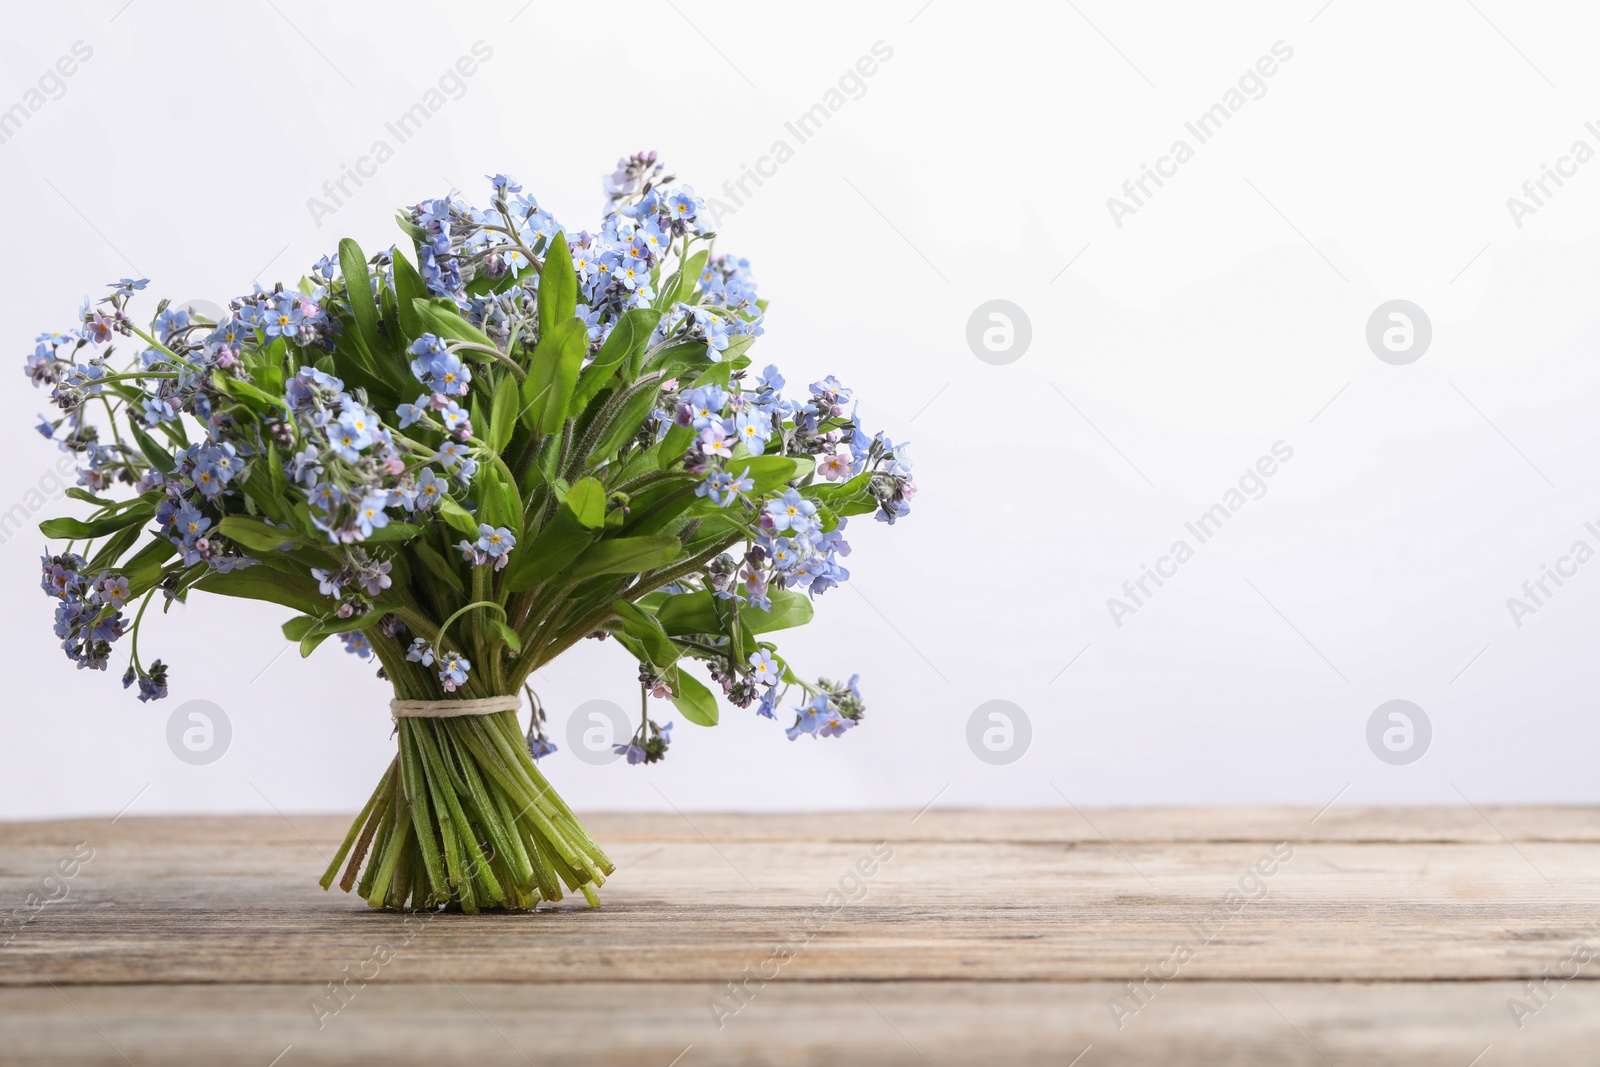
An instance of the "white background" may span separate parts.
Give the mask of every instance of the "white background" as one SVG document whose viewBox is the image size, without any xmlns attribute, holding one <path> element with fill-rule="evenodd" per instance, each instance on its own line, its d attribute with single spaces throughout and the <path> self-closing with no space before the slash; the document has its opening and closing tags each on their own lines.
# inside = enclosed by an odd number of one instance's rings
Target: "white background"
<svg viewBox="0 0 1600 1067">
<path fill-rule="evenodd" d="M 21 500 L 57 456 L 29 427 L 48 402 L 19 373 L 36 331 L 67 327 L 82 296 L 125 274 L 150 276 L 152 293 L 222 302 L 259 280 L 292 280 L 345 234 L 374 249 L 397 239 L 393 209 L 458 187 L 481 203 L 485 173 L 514 173 L 569 228 L 599 219 L 599 178 L 623 152 L 655 147 L 704 196 L 786 139 L 796 153 L 721 227 L 723 248 L 749 256 L 772 309 L 757 355 L 801 384 L 831 371 L 858 390 L 866 423 L 912 442 L 921 492 L 902 526 L 854 525 L 853 582 L 822 599 L 815 624 L 781 646 L 808 673 L 861 674 L 870 717 L 844 740 L 786 742 L 780 726 L 727 707 L 715 731 L 678 723 L 670 758 L 658 767 L 587 766 L 563 750 L 544 767 L 578 808 L 787 809 L 1089 803 L 1593 801 L 1600 562 L 1590 563 L 1518 628 L 1506 603 L 1600 519 L 1595 470 L 1600 383 L 1594 304 L 1600 229 L 1600 161 L 1590 162 L 1518 228 L 1505 202 L 1600 120 L 1599 13 L 1588 5 L 1472 0 L 1120 5 L 951 0 L 757 5 L 716 0 L 345 4 L 97 2 L 7 5 L 0 109 L 18 101 L 77 40 L 94 55 L 0 150 L 6 240 L 0 348 L 12 355 L 0 511 Z M 0 815 L 354 809 L 392 753 L 383 684 L 332 641 L 303 662 L 278 637 L 281 608 L 201 597 L 148 627 L 141 650 L 173 664 L 172 699 L 140 705 L 110 675 L 79 674 L 57 649 L 36 577 L 40 538 L 24 533 L 0 546 L 6 698 L 0 704 Z M 1294 458 L 1134 616 L 1116 627 L 1105 603 L 1281 439 Z M 1279 40 L 1294 56 L 1140 211 L 1115 225 L 1105 201 L 1150 164 Z M 478 39 L 494 57 L 320 229 L 306 202 L 356 159 Z M 584 645 L 538 678 L 560 744 L 571 708 L 592 698 L 634 703 L 633 667 L 615 646 Z M 1391 767 L 1368 750 L 1365 724 L 1378 704 L 1399 697 L 1425 708 L 1434 738 L 1420 762 Z M 1032 347 L 1007 367 L 980 362 L 964 338 L 969 314 L 994 297 L 1020 304 L 1032 319 Z M 220 762 L 192 768 L 167 750 L 167 716 L 193 698 L 224 707 L 234 738 Z M 1395 297 L 1425 308 L 1435 337 L 1420 362 L 1389 366 L 1366 346 L 1368 315 Z M 1032 721 L 1032 745 L 1016 763 L 991 767 L 968 750 L 968 716 L 993 699 L 1014 701 Z M 784 130 L 880 40 L 893 55 L 807 144 Z"/>
</svg>

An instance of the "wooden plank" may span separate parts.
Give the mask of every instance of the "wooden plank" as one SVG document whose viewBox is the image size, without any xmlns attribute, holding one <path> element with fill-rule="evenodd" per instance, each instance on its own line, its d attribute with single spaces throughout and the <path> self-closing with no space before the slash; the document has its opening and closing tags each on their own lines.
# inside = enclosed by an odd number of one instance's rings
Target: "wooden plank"
<svg viewBox="0 0 1600 1067">
<path fill-rule="evenodd" d="M 1292 841 L 1407 842 L 1600 841 L 1600 808 L 1571 806 L 1384 807 L 1354 806 L 1337 802 L 1327 807 L 1179 807 L 983 810 L 929 808 L 925 811 L 812 812 L 801 818 L 768 814 L 690 813 L 588 813 L 581 816 L 597 841 L 755 840 L 922 841 L 1104 842 Z M 338 842 L 348 828 L 350 815 L 220 816 L 141 817 L 129 814 L 116 821 L 118 840 L 202 845 L 261 840 Z M 109 819 L 95 818 L 0 823 L 0 849 L 29 844 L 51 845 L 103 836 Z"/>
<path fill-rule="evenodd" d="M 1274 842 L 1051 841 L 1023 820 L 1024 841 L 955 839 L 783 840 L 781 827 L 808 821 L 770 816 L 729 820 L 744 831 L 718 839 L 683 835 L 677 816 L 635 816 L 611 848 L 620 866 L 597 913 L 575 906 L 515 917 L 443 915 L 409 922 L 313 885 L 339 826 L 333 821 L 203 820 L 203 831 L 189 832 L 186 820 L 122 819 L 115 824 L 60 823 L 7 828 L 0 899 L 21 902 L 80 833 L 96 850 L 61 902 L 40 909 L 6 946 L 0 985 L 180 982 L 331 980 L 369 956 L 375 943 L 405 945 L 392 981 L 727 981 L 789 939 L 810 935 L 789 971 L 807 980 L 975 979 L 1079 980 L 1136 978 L 1184 943 L 1197 948 L 1183 975 L 1197 979 L 1488 979 L 1536 975 L 1559 960 L 1565 943 L 1597 933 L 1591 902 L 1600 892 L 1600 844 L 1558 841 L 1436 843 L 1430 840 Z M 1368 831 L 1405 824 L 1393 812 Z M 1035 825 L 1059 819 L 1060 813 L 1033 813 Z"/>
<path fill-rule="evenodd" d="M 1574 964 L 1576 942 L 1600 945 L 1600 821 L 1592 809 L 1337 809 L 872 813 L 831 816 L 598 816 L 589 821 L 620 864 L 599 912 L 566 905 L 531 915 L 398 917 L 315 887 L 314 879 L 345 828 L 339 817 L 126 818 L 0 825 L 0 988 L 0 1063 L 32 1064 L 390 1063 L 802 1064 L 1061 1064 L 1209 1062 L 1235 1064 L 1472 1064 L 1581 1061 L 1600 1035 L 1600 951 Z M 52 873 L 89 848 L 94 854 L 68 879 Z"/>
<path fill-rule="evenodd" d="M 800 982 L 781 977 L 753 990 L 742 1009 L 715 1022 L 711 1003 L 730 1004 L 724 987 L 707 984 L 393 984 L 381 979 L 350 993 L 338 1013 L 327 1014 L 325 991 L 310 985 L 105 986 L 0 990 L 0 1062 L 55 1067 L 212 1066 L 219 1063 L 287 1067 L 364 1063 L 403 1065 L 571 1063 L 609 1067 L 752 1067 L 868 1063 L 890 1067 L 1002 1064 L 1012 1067 L 1163 1067 L 1176 1063 L 1264 1067 L 1326 1067 L 1330 1063 L 1385 1067 L 1494 1067 L 1507 1064 L 1591 1062 L 1600 1034 L 1600 988 L 1594 982 L 1555 986 L 1544 1008 L 1517 1026 L 1506 1004 L 1526 996 L 1517 983 L 1175 983 L 1156 991 L 1139 1012 L 1116 1023 L 1106 1005 L 1123 991 L 1112 983 L 895 982 L 887 983 Z"/>
</svg>

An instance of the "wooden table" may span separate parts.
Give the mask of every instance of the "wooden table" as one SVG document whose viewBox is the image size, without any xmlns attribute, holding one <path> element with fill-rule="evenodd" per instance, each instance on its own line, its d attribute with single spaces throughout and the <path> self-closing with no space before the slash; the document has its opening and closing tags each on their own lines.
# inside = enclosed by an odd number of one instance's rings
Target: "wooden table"
<svg viewBox="0 0 1600 1067">
<path fill-rule="evenodd" d="M 347 823 L 336 817 L 139 818 L 0 824 L 0 908 L 0 976 L 0 1063 L 77 1065 L 590 1064 L 695 1067 L 714 1064 L 1314 1064 L 1495 1065 L 1596 1062 L 1600 1034 L 1600 810 L 1568 808 L 1359 809 L 1335 806 L 1325 811 L 1273 808 L 762 815 L 597 815 L 587 823 L 620 866 L 598 912 L 568 905 L 531 915 L 410 917 L 368 911 L 361 902 L 313 883 Z"/>
</svg>

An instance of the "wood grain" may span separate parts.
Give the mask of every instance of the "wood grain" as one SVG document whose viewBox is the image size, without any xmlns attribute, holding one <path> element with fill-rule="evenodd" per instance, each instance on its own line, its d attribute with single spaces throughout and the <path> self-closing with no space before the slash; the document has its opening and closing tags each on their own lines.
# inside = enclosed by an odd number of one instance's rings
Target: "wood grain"
<svg viewBox="0 0 1600 1067">
<path fill-rule="evenodd" d="M 0 824 L 0 908 L 0 970 L 0 1063 L 267 1063 L 292 1044 L 281 1064 L 372 1062 L 615 1063 L 695 1063 L 1067 1063 L 1089 1044 L 1082 1067 L 1100 1063 L 1451 1063 L 1529 1063 L 1592 1048 L 1600 1032 L 1600 958 L 1575 962 L 1573 945 L 1600 941 L 1600 811 L 1575 808 L 1339 809 L 1274 808 L 854 813 L 812 816 L 598 814 L 585 820 L 619 863 L 599 912 L 568 905 L 526 915 L 400 917 L 318 889 L 313 880 L 348 823 L 340 817 L 136 818 Z M 52 869 L 82 841 L 95 853 L 73 878 L 47 884 Z M 64 889 L 65 898 L 31 911 L 27 898 Z"/>
</svg>

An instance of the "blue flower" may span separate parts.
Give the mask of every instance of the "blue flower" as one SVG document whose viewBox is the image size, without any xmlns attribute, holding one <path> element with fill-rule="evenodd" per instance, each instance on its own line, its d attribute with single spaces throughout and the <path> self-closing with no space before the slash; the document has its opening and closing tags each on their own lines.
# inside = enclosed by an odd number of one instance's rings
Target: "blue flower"
<svg viewBox="0 0 1600 1067">
<path fill-rule="evenodd" d="M 448 395 L 466 395 L 471 379 L 470 369 L 454 354 L 445 350 L 442 341 L 435 335 L 425 334 L 408 349 L 417 358 L 411 361 L 410 368 L 415 377 L 434 391 Z"/>
<path fill-rule="evenodd" d="M 447 432 L 455 433 L 462 430 L 470 431 L 469 413 L 454 401 L 452 401 L 440 411 L 440 416 L 445 425 Z"/>
<path fill-rule="evenodd" d="M 732 458 L 732 447 L 729 443 L 729 434 L 721 422 L 713 422 L 701 431 L 699 442 L 700 451 L 707 456 L 720 456 L 726 458 Z"/>
<path fill-rule="evenodd" d="M 331 569 L 312 568 L 310 572 L 312 577 L 319 583 L 319 592 L 323 595 L 336 598 L 340 596 L 343 582 L 338 572 Z"/>
<path fill-rule="evenodd" d="M 363 538 L 371 537 L 374 531 L 388 525 L 389 517 L 384 509 L 388 506 L 389 495 L 387 490 L 379 490 L 366 495 L 356 510 L 355 524 Z"/>
<path fill-rule="evenodd" d="M 157 317 L 155 323 L 158 335 L 163 342 L 170 342 L 175 334 L 189 326 L 191 317 L 186 309 L 169 307 L 161 312 Z"/>
<path fill-rule="evenodd" d="M 412 403 L 403 403 L 397 406 L 396 413 L 400 416 L 399 429 L 407 429 L 429 412 L 429 396 L 425 394 Z"/>
<path fill-rule="evenodd" d="M 291 479 L 302 485 L 309 487 L 315 485 L 323 471 L 318 450 L 313 446 L 309 445 L 300 452 L 293 454 L 285 466 L 285 471 Z"/>
<path fill-rule="evenodd" d="M 192 547 L 196 540 L 204 536 L 205 532 L 212 524 L 212 520 L 201 513 L 194 503 L 186 502 L 179 508 L 176 518 L 176 531 L 182 539 L 183 547 Z"/>
<path fill-rule="evenodd" d="M 486 524 L 480 524 L 479 529 L 480 536 L 476 544 L 477 549 L 492 559 L 498 559 L 515 547 L 516 538 L 508 528 L 502 527 L 496 528 Z"/>
<path fill-rule="evenodd" d="M 431 666 L 434 662 L 434 655 L 431 645 L 421 637 L 414 638 L 406 653 L 406 659 L 411 662 L 416 662 L 426 666 Z"/>
<path fill-rule="evenodd" d="M 779 698 L 779 689 L 775 686 L 766 690 L 763 694 L 757 708 L 757 715 L 771 719 L 776 719 L 775 711 L 777 702 Z"/>
<path fill-rule="evenodd" d="M 330 433 L 331 441 L 338 455 L 348 462 L 356 462 L 360 457 L 360 453 L 373 444 L 378 423 L 374 417 L 358 405 L 351 404 L 341 412 L 336 427 Z"/>
<path fill-rule="evenodd" d="M 311 502 L 317 505 L 323 511 L 330 512 L 343 501 L 343 493 L 338 487 L 330 482 L 322 482 L 314 486 L 310 494 Z"/>
<path fill-rule="evenodd" d="M 771 417 L 758 409 L 742 411 L 734 417 L 734 436 L 752 455 L 761 455 L 772 432 Z"/>
<path fill-rule="evenodd" d="M 691 424 L 695 430 L 703 430 L 720 420 L 722 412 L 727 403 L 727 394 L 717 385 L 709 385 L 685 391 L 682 397 L 683 402 L 689 404 L 691 411 Z"/>
<path fill-rule="evenodd" d="M 268 337 L 278 337 L 293 338 L 298 332 L 304 316 L 298 300 L 286 294 L 282 300 L 266 315 L 265 332 Z"/>
<path fill-rule="evenodd" d="M 695 219 L 698 213 L 699 201 L 693 195 L 692 187 L 684 187 L 683 191 L 677 193 L 667 200 L 667 212 L 673 220 L 686 222 Z"/>
<path fill-rule="evenodd" d="M 747 477 L 737 478 L 730 473 L 712 468 L 695 490 L 697 496 L 708 497 L 719 506 L 727 507 L 743 492 L 748 492 L 753 486 L 753 480 Z"/>
<path fill-rule="evenodd" d="M 354 654 L 363 659 L 370 658 L 373 654 L 371 643 L 361 631 L 349 631 L 338 635 L 344 644 L 346 652 Z"/>
<path fill-rule="evenodd" d="M 440 685 L 445 692 L 452 692 L 467 681 L 467 675 L 471 668 L 471 662 L 458 652 L 453 652 L 442 655 L 438 661 Z"/>
<path fill-rule="evenodd" d="M 408 350 L 412 355 L 424 358 L 429 358 L 445 353 L 445 344 L 438 336 L 431 333 L 424 333 L 409 346 Z"/>
<path fill-rule="evenodd" d="M 120 609 L 130 596 L 130 584 L 128 579 L 121 575 L 113 575 L 103 578 L 99 583 L 99 594 L 102 600 L 115 609 Z"/>
<path fill-rule="evenodd" d="M 819 694 L 808 704 L 796 709 L 798 716 L 796 723 L 785 732 L 791 741 L 803 734 L 816 734 L 829 710 L 829 700 L 827 694 Z"/>
<path fill-rule="evenodd" d="M 766 506 L 765 513 L 770 519 L 775 530 L 791 529 L 802 532 L 810 529 L 816 510 L 815 504 L 803 498 L 797 489 L 790 488 L 779 498 L 769 501 Z"/>
<path fill-rule="evenodd" d="M 437 504 L 445 489 L 446 483 L 436 475 L 432 469 L 425 468 L 418 477 L 416 482 L 410 493 L 403 499 L 408 511 L 426 510 Z"/>
<path fill-rule="evenodd" d="M 761 649 L 751 655 L 749 660 L 752 679 L 761 685 L 774 686 L 781 680 L 782 669 L 769 650 Z"/>
<path fill-rule="evenodd" d="M 514 275 L 518 274 L 532 265 L 532 261 L 522 249 L 513 247 L 501 254 L 501 261 L 504 267 Z"/>
<path fill-rule="evenodd" d="M 846 717 L 836 709 L 830 709 L 822 715 L 816 732 L 817 737 L 838 737 L 856 725 L 856 720 Z"/>
</svg>

